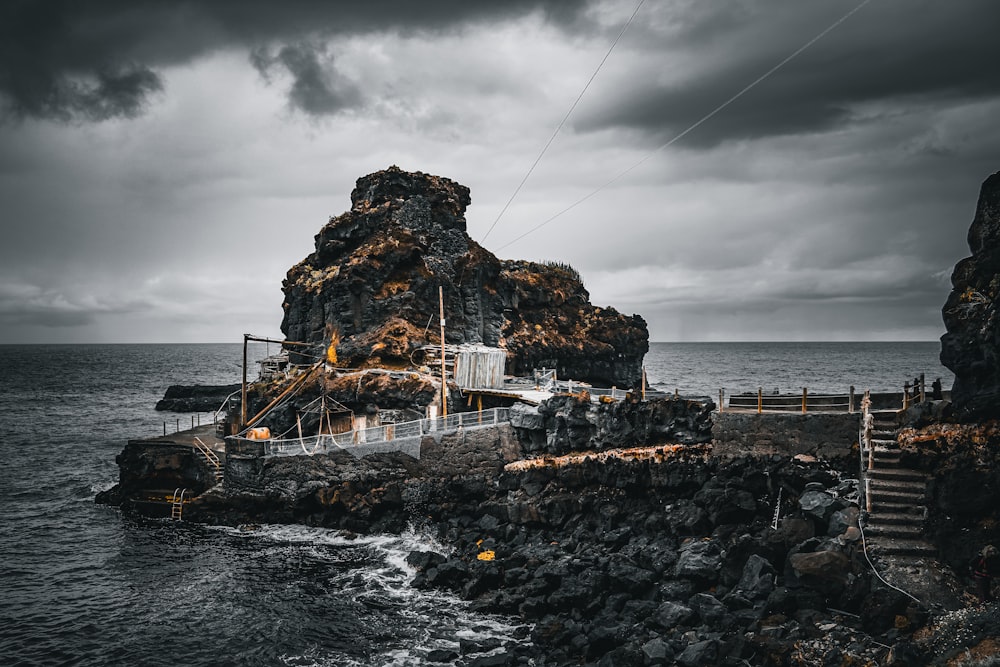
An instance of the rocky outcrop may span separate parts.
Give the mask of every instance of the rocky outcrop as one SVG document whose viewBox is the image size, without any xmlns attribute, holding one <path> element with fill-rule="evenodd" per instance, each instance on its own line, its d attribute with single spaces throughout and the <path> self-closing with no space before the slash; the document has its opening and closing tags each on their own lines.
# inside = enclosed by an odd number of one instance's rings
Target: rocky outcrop
<svg viewBox="0 0 1000 667">
<path fill-rule="evenodd" d="M 667 442 L 689 444 L 711 442 L 713 403 L 693 401 L 680 398 L 665 398 L 641 402 L 628 400 L 594 404 L 589 398 L 577 395 L 561 394 L 551 398 L 536 407 L 518 403 L 511 408 L 511 422 L 528 453 L 561 454 L 577 451 L 600 451 L 613 448 L 632 447 Z"/>
<path fill-rule="evenodd" d="M 956 417 L 963 421 L 1000 417 L 1000 322 L 997 311 L 997 304 L 1000 297 L 1000 172 L 992 175 L 983 183 L 975 215 L 967 238 L 973 255 L 958 262 L 952 276 L 953 288 L 943 309 L 943 316 L 947 331 L 942 337 L 941 363 L 956 373 L 951 395 Z"/>
<path fill-rule="evenodd" d="M 424 345 L 440 343 L 438 320 L 439 287 L 444 287 L 447 344 L 474 343 L 507 348 L 509 373 L 526 374 L 539 367 L 555 368 L 560 376 L 609 386 L 632 387 L 639 385 L 642 359 L 648 348 L 648 335 L 643 318 L 593 306 L 577 272 L 567 265 L 500 260 L 467 236 L 465 211 L 471 200 L 468 188 L 447 178 L 392 168 L 360 178 L 351 196 L 352 210 L 331 219 L 315 237 L 315 251 L 289 270 L 284 284 L 284 317 L 281 327 L 287 339 L 317 343 L 317 352 L 333 340 L 339 365 L 351 367 L 404 367 L 414 363 L 413 353 Z"/>
<path fill-rule="evenodd" d="M 224 403 L 228 397 L 241 390 L 241 384 L 233 384 L 229 385 L 170 385 L 165 392 L 164 397 L 156 403 L 155 410 L 160 411 L 187 412 L 213 412 L 225 407 Z"/>
</svg>

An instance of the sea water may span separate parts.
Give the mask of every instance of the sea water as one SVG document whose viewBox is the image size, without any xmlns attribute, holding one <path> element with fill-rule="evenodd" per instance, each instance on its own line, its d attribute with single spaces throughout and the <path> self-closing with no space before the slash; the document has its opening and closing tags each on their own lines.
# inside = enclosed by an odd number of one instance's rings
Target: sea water
<svg viewBox="0 0 1000 667">
<path fill-rule="evenodd" d="M 357 537 L 336 531 L 297 526 L 266 525 L 250 531 L 125 517 L 116 509 L 95 505 L 94 495 L 117 481 L 115 458 L 127 440 L 190 425 L 191 416 L 155 412 L 152 408 L 169 384 L 226 384 L 240 381 L 243 346 L 238 345 L 160 345 L 0 346 L 0 454 L 0 663 L 7 665 L 424 665 L 434 649 L 456 650 L 460 639 L 522 640 L 527 631 L 517 619 L 476 613 L 453 595 L 410 588 L 413 573 L 404 559 L 411 550 L 449 550 L 421 532 Z M 950 387 L 952 377 L 937 363 L 937 343 L 653 344 L 644 364 L 652 385 L 687 394 L 717 395 L 718 389 L 755 391 L 757 386 L 785 390 L 845 391 L 849 385 L 876 390 L 896 390 L 920 371 Z M 252 359 L 277 350 L 251 345 Z M 213 417 L 206 412 L 195 417 L 203 423 Z"/>
</svg>

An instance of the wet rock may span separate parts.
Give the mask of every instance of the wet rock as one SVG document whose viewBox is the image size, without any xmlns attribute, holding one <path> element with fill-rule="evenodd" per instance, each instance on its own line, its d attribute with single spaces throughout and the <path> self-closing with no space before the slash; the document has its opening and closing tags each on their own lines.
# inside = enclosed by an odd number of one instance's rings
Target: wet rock
<svg viewBox="0 0 1000 667">
<path fill-rule="evenodd" d="M 725 605 L 712 595 L 707 593 L 697 593 L 689 601 L 689 605 L 697 614 L 701 622 L 706 625 L 715 626 L 721 625 L 722 620 L 728 615 L 728 610 Z"/>
<path fill-rule="evenodd" d="M 808 489 L 799 497 L 799 506 L 806 515 L 814 518 L 824 524 L 836 508 L 834 507 L 836 499 L 824 490 Z"/>
<path fill-rule="evenodd" d="M 789 562 L 800 582 L 821 592 L 833 594 L 840 592 L 846 584 L 850 571 L 850 561 L 846 555 L 838 551 L 819 551 L 815 552 L 792 554 L 789 558 Z"/>
<path fill-rule="evenodd" d="M 745 565 L 740 579 L 729 595 L 739 596 L 751 601 L 766 599 L 774 589 L 774 569 L 770 562 L 758 554 L 751 554 Z"/>
<path fill-rule="evenodd" d="M 674 652 L 672 647 L 658 637 L 648 641 L 642 645 L 642 651 L 649 665 L 660 665 L 670 663 L 674 658 Z"/>
<path fill-rule="evenodd" d="M 661 604 L 651 619 L 653 623 L 659 627 L 666 629 L 671 629 L 683 623 L 685 623 L 693 617 L 694 611 L 689 607 L 676 602 L 666 601 Z"/>
<path fill-rule="evenodd" d="M 681 546 L 674 572 L 675 576 L 702 580 L 710 583 L 716 581 L 722 561 L 719 545 L 712 540 L 692 540 Z"/>
<path fill-rule="evenodd" d="M 689 644 L 676 658 L 677 663 L 685 667 L 701 667 L 705 665 L 716 664 L 718 659 L 718 641 L 710 639 Z"/>
</svg>

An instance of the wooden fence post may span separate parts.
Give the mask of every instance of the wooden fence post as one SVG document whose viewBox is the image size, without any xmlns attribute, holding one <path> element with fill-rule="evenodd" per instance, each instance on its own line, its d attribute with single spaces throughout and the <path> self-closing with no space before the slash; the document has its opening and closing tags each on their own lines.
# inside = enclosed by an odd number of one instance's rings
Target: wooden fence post
<svg viewBox="0 0 1000 667">
<path fill-rule="evenodd" d="M 758 387 L 757 406 L 757 413 L 760 414 L 762 413 L 762 387 Z"/>
<path fill-rule="evenodd" d="M 801 409 L 802 413 L 807 413 L 807 401 L 808 391 L 806 387 L 803 387 L 802 394 L 802 400 Z"/>
<path fill-rule="evenodd" d="M 849 391 L 849 397 L 848 412 L 852 414 L 855 410 L 855 388 L 852 384 Z"/>
<path fill-rule="evenodd" d="M 719 392 L 719 411 L 720 413 L 724 412 L 724 389 L 720 389 Z"/>
</svg>

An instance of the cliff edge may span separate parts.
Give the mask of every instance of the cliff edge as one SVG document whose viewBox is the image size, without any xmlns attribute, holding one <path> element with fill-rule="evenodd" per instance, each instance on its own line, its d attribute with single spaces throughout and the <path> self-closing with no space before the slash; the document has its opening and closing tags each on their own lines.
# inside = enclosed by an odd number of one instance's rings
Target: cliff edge
<svg viewBox="0 0 1000 667">
<path fill-rule="evenodd" d="M 963 421 L 1000 417 L 1000 345 L 1000 320 L 997 316 L 997 302 L 1000 297 L 1000 172 L 996 172 L 983 183 L 975 215 L 968 234 L 968 242 L 973 255 L 956 263 L 952 278 L 953 288 L 943 308 L 943 318 L 948 332 L 942 336 L 941 363 L 955 373 L 952 398 L 956 416 Z"/>
<path fill-rule="evenodd" d="M 479 344 L 507 349 L 507 373 L 528 374 L 534 367 L 556 368 L 560 377 L 631 388 L 640 384 L 642 358 L 648 350 L 648 333 L 643 318 L 593 306 L 577 272 L 568 265 L 501 260 L 471 239 L 466 232 L 465 211 L 471 200 L 469 188 L 449 179 L 418 172 L 406 172 L 394 166 L 359 179 L 351 195 L 352 210 L 330 219 L 315 237 L 315 251 L 289 270 L 285 281 L 282 330 L 288 340 L 317 343 L 317 351 L 333 339 L 339 366 L 404 368 L 413 364 L 413 353 L 422 346 L 440 343 L 438 288 L 444 287 L 447 344 Z"/>
</svg>

